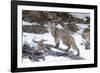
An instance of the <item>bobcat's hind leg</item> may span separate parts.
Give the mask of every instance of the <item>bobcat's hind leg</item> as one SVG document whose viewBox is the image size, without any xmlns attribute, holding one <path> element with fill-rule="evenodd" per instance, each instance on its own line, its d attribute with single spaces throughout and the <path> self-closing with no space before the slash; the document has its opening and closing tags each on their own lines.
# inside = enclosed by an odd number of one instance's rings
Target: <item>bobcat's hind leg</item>
<svg viewBox="0 0 100 73">
<path fill-rule="evenodd" d="M 69 45 L 66 51 L 65 49 L 66 52 L 69 51 L 70 47 Z"/>
</svg>

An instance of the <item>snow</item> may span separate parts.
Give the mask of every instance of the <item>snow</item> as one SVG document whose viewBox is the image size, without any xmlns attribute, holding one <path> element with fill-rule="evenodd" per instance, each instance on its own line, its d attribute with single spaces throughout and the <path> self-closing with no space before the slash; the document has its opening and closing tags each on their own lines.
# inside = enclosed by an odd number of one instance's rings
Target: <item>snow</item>
<svg viewBox="0 0 100 73">
<path fill-rule="evenodd" d="M 89 24 L 76 24 L 78 27 L 83 29 L 87 28 Z M 81 30 L 81 29 L 80 28 L 80 30 Z"/>
<path fill-rule="evenodd" d="M 89 24 L 75 24 L 78 26 L 79 30 L 79 31 L 76 32 L 79 34 L 81 34 L 84 30 L 86 27 L 87 29 Z"/>
<path fill-rule="evenodd" d="M 33 40 L 38 41 L 42 39 L 46 40 L 48 40 L 43 42 L 49 44 L 53 43 L 54 45 L 54 41 L 51 40 L 54 40 L 51 34 L 49 33 L 41 34 L 29 33 L 25 33 L 25 32 L 22 34 L 26 36 L 24 38 L 23 36 L 23 41 L 24 39 L 23 44 L 26 42 L 30 44 L 31 46 L 32 44 L 31 45 L 32 41 Z"/>
<path fill-rule="evenodd" d="M 85 17 L 89 16 L 88 17 L 91 15 L 88 13 L 83 13 L 73 12 L 69 14 L 73 15 L 75 17 L 86 20 Z"/>
<path fill-rule="evenodd" d="M 29 23 L 31 22 L 22 21 L 22 25 L 31 25 L 29 26 L 34 25 L 40 25 L 35 22 Z"/>
<path fill-rule="evenodd" d="M 46 62 L 50 62 L 53 61 L 51 62 L 56 61 L 63 61 L 70 60 L 70 59 L 63 57 L 55 57 L 51 56 L 47 56 L 45 57 L 46 61 Z"/>
<path fill-rule="evenodd" d="M 33 40 L 38 41 L 42 39 L 46 40 L 48 40 L 43 42 L 46 44 L 50 44 L 55 45 L 54 39 L 51 34 L 52 33 L 47 32 L 49 33 L 40 34 L 30 33 L 23 32 L 23 44 L 27 43 L 31 46 L 30 47 L 36 46 L 36 43 L 33 43 L 32 39 Z M 80 44 L 84 42 L 81 40 L 83 40 L 80 34 L 76 33 L 75 32 L 72 36 L 74 37 L 76 44 L 80 51 L 80 56 L 86 59 L 92 59 L 91 53 L 92 54 L 94 54 L 90 51 L 92 50 L 85 50 L 85 48 L 84 44 L 82 45 Z M 62 56 L 58 57 L 50 56 L 46 56 L 45 58 L 45 62 L 50 61 L 66 61 L 71 59 L 63 57 Z M 79 28 L 80 27 L 81 27 L 79 31 L 77 31 L 81 33 L 86 27 L 87 29 L 87 25 L 85 24 L 77 24 Z M 63 48 L 67 48 L 67 46 L 65 46 L 62 42 L 61 40 L 60 43 L 59 47 Z M 30 62 L 30 60 L 28 59 L 23 59 L 23 62 Z M 26 26 L 26 23 L 28 24 L 27 25 L 30 25 L 33 23 L 27 23 L 28 22 L 23 22 L 23 24 L 25 24 Z M 76 50 L 70 49 L 72 52 L 76 54 L 78 52 L 74 51 Z M 54 51 L 55 51 L 59 52 L 59 50 L 52 48 L 50 48 Z M 39 61 L 44 61 L 42 60 L 41 60 Z"/>
</svg>

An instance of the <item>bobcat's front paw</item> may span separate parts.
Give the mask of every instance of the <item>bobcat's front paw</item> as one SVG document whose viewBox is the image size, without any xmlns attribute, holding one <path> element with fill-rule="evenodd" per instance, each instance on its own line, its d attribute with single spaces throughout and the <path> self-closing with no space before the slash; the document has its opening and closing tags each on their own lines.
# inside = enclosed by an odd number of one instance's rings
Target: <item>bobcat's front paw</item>
<svg viewBox="0 0 100 73">
<path fill-rule="evenodd" d="M 59 43 L 57 43 L 55 47 L 55 48 L 59 47 Z"/>
</svg>

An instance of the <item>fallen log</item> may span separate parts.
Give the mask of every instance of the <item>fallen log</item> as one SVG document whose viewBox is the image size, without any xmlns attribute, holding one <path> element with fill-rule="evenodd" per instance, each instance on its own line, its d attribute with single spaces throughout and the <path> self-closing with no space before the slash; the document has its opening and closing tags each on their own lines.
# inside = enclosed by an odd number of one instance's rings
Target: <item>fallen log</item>
<svg viewBox="0 0 100 73">
<path fill-rule="evenodd" d="M 55 48 L 55 45 L 47 44 L 43 44 L 48 48 L 54 48 L 61 51 L 64 53 L 59 52 L 55 52 L 51 50 L 47 51 L 49 52 L 49 54 L 61 56 L 67 57 L 73 60 L 83 60 L 85 59 L 79 56 L 74 55 L 74 54 L 69 51 L 66 52 L 65 50 L 59 47 L 57 47 Z"/>
<path fill-rule="evenodd" d="M 31 50 L 29 49 L 27 49 L 23 48 L 24 53 L 22 54 L 29 57 L 28 58 L 32 61 L 40 62 L 38 61 L 41 59 L 43 59 L 44 62 L 46 56 L 50 56 L 51 54 L 51 56 L 60 57 L 61 56 L 69 58 L 72 60 L 83 60 L 85 59 L 79 56 L 77 56 L 69 51 L 66 52 L 65 50 L 59 47 L 57 47 L 55 48 L 55 45 L 47 44 L 43 44 L 46 46 L 47 50 L 43 50 L 45 51 L 43 53 L 38 51 L 34 53 L 31 48 Z M 53 48 L 58 50 L 62 52 L 59 52 L 51 50 L 51 48 Z M 24 59 L 24 56 L 23 57 Z"/>
</svg>

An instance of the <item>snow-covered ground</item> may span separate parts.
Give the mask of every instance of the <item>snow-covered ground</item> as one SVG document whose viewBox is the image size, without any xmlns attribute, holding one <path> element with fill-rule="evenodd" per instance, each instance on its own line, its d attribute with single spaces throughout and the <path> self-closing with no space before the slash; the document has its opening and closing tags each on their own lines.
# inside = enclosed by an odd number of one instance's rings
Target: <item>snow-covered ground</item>
<svg viewBox="0 0 100 73">
<path fill-rule="evenodd" d="M 73 12 L 69 14 L 73 15 L 75 17 L 86 20 L 85 16 L 86 17 L 89 17 L 91 15 L 88 13 L 79 13 L 75 12 L 77 13 Z"/>
<path fill-rule="evenodd" d="M 35 39 L 33 40 L 38 41 L 42 39 L 46 40 L 48 40 L 43 42 L 46 44 L 51 44 L 55 45 L 54 39 L 51 34 L 52 33 L 47 32 L 49 33 L 40 34 L 30 33 L 23 32 L 23 44 L 25 44 L 27 42 L 30 46 L 31 47 L 36 46 L 35 42 L 34 44 L 32 40 Z M 82 45 L 80 44 L 84 42 L 81 41 L 83 40 L 80 34 L 77 33 L 76 33 L 72 35 L 74 37 L 76 44 L 80 51 L 80 57 L 82 57 L 87 60 L 92 59 L 91 54 L 94 54 L 90 51 L 92 50 L 86 50 L 84 44 Z M 46 56 L 45 59 L 46 63 L 48 61 L 66 61 L 71 59 L 67 58 L 66 58 L 62 56 L 58 57 L 50 56 Z M 84 28 L 82 29 L 81 28 L 78 32 L 82 33 L 80 32 L 84 31 L 82 30 L 86 28 L 87 28 L 87 25 L 83 24 L 78 24 L 77 23 L 78 27 Z M 58 45 L 62 48 L 67 48 L 67 46 L 66 46 L 61 42 L 63 41 L 60 41 L 60 45 Z M 26 58 L 27 59 L 23 59 L 23 62 L 32 62 L 30 60 Z M 76 51 L 72 49 L 69 50 L 74 51 L 72 52 L 76 54 Z M 57 51 L 59 51 L 53 48 L 52 49 L 52 50 Z M 25 21 L 23 24 L 26 23 Z M 30 22 L 29 24 L 31 24 Z"/>
<path fill-rule="evenodd" d="M 25 25 L 40 25 L 35 22 L 33 23 L 34 22 L 30 23 L 25 21 L 22 21 L 22 24 Z"/>
</svg>

